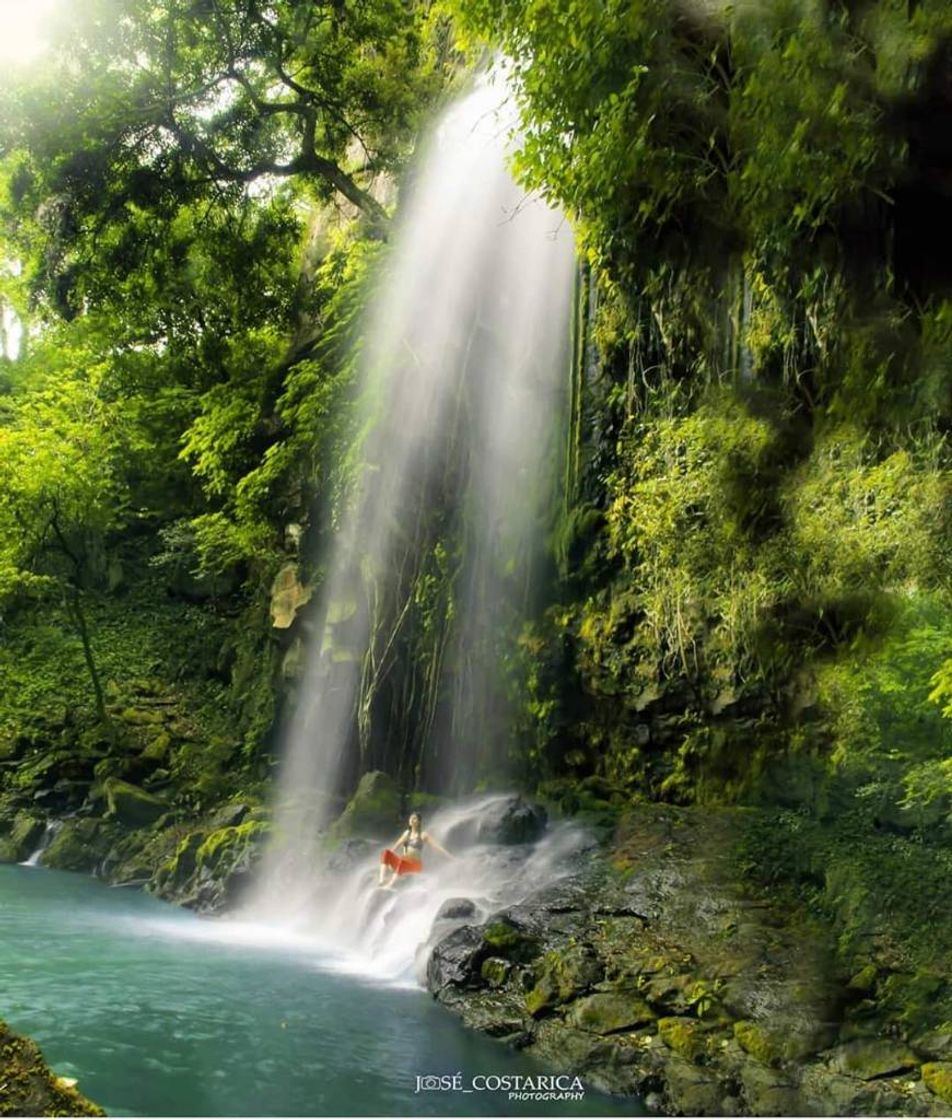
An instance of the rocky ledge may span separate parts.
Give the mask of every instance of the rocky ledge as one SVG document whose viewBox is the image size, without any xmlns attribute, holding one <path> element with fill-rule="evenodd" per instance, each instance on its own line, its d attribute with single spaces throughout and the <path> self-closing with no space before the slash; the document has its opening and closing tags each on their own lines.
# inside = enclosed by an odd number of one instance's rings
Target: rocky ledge
<svg viewBox="0 0 952 1120">
<path fill-rule="evenodd" d="M 74 1081 L 58 1077 L 48 1068 L 36 1043 L 12 1034 L 4 1023 L 0 1022 L 0 1116 L 104 1116 L 104 1112 L 77 1092 Z"/>
<path fill-rule="evenodd" d="M 674 1115 L 884 1115 L 943 1116 L 952 1114 L 952 1028 L 941 1024 L 910 1039 L 900 1025 L 869 1013 L 869 977 L 840 978 L 825 934 L 792 905 L 758 895 L 738 880 L 736 838 L 743 825 L 743 810 L 709 812 L 654 805 L 625 815 L 608 850 L 594 844 L 558 883 L 544 887 L 519 904 L 478 920 L 475 904 L 462 898 L 445 905 L 435 925 L 425 979 L 431 992 L 469 1026 L 536 1055 L 551 1068 L 578 1075 L 602 1092 L 641 1096 L 652 1109 Z"/>
</svg>

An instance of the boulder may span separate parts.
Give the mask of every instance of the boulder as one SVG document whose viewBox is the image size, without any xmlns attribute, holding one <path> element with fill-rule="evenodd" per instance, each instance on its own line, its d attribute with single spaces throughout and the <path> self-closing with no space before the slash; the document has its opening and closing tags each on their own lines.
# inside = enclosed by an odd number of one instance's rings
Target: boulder
<svg viewBox="0 0 952 1120">
<path fill-rule="evenodd" d="M 464 898 L 453 898 L 443 901 L 435 917 L 435 921 L 446 920 L 473 919 L 477 916 L 477 907 L 472 900 Z"/>
<path fill-rule="evenodd" d="M 519 796 L 505 796 L 492 799 L 477 812 L 456 822 L 446 831 L 446 845 L 452 848 L 463 848 L 474 844 L 519 845 L 533 843 L 541 837 L 547 826 L 547 813 L 543 806 L 529 803 Z"/>
<path fill-rule="evenodd" d="M 464 925 L 456 928 L 436 944 L 429 958 L 426 968 L 426 986 L 434 995 L 449 987 L 480 987 L 482 980 L 480 973 L 482 962 L 488 954 L 481 929 L 472 925 Z"/>
<path fill-rule="evenodd" d="M 106 798 L 109 814 L 130 828 L 141 828 L 152 824 L 168 811 L 169 806 L 165 800 L 121 779 L 112 777 L 103 782 L 103 792 Z"/>
</svg>

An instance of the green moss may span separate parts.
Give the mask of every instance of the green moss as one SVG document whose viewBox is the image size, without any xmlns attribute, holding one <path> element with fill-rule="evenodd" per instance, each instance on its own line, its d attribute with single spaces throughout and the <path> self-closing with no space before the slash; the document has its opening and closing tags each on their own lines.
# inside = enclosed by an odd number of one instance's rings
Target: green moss
<svg viewBox="0 0 952 1120">
<path fill-rule="evenodd" d="M 753 1057 L 767 1065 L 774 1065 L 781 1061 L 784 1056 L 783 1047 L 773 1035 L 754 1022 L 748 1021 L 739 1021 L 734 1023 L 733 1031 L 735 1037 L 743 1049 Z"/>
<path fill-rule="evenodd" d="M 483 961 L 480 970 L 481 978 L 487 982 L 490 987 L 501 987 L 507 980 L 512 968 L 512 962 L 498 957 L 490 957 Z"/>
<path fill-rule="evenodd" d="M 658 1033 L 664 1043 L 671 1049 L 691 1062 L 696 1062 L 710 1052 L 709 1040 L 703 1028 L 697 1021 L 681 1017 L 666 1017 L 658 1020 Z"/>
<path fill-rule="evenodd" d="M 380 771 L 372 771 L 363 775 L 353 796 L 342 814 L 333 824 L 330 831 L 335 838 L 362 836 L 392 839 L 402 820 L 400 791 L 391 777 Z"/>
<path fill-rule="evenodd" d="M 872 991 L 875 987 L 878 974 L 877 968 L 874 963 L 869 963 L 852 976 L 848 982 L 848 988 L 856 992 L 865 993 Z"/>
<path fill-rule="evenodd" d="M 223 863 L 233 859 L 268 833 L 270 826 L 267 822 L 256 820 L 248 820 L 239 825 L 223 828 L 210 833 L 197 848 L 195 857 L 197 865 L 212 868 L 220 868 Z"/>
<path fill-rule="evenodd" d="M 40 859 L 44 866 L 60 870 L 91 872 L 105 855 L 110 845 L 110 837 L 102 822 L 93 818 L 72 818 L 64 821 Z"/>
<path fill-rule="evenodd" d="M 617 1031 L 630 1030 L 652 1022 L 658 1017 L 645 1001 L 633 992 L 613 992 L 597 993 L 579 999 L 572 1003 L 567 1015 L 567 1022 L 578 1029 L 601 1035 L 610 1034 Z"/>
<path fill-rule="evenodd" d="M 935 1062 L 922 1065 L 922 1079 L 927 1088 L 947 1104 L 952 1104 L 952 1062 Z"/>
<path fill-rule="evenodd" d="M 483 932 L 483 940 L 490 947 L 494 954 L 511 961 L 526 963 L 538 955 L 538 944 L 536 940 L 505 921 L 499 921 L 486 927 Z"/>
<path fill-rule="evenodd" d="M 104 1116 L 104 1112 L 49 1069 L 35 1043 L 13 1034 L 6 1025 L 0 1022 L 0 1116 L 48 1116 L 61 1117 L 84 1116 Z"/>
<path fill-rule="evenodd" d="M 531 1016 L 538 1017 L 581 994 L 604 978 L 604 966 L 588 946 L 580 945 L 571 945 L 563 951 L 552 950 L 546 953 L 542 959 L 535 986 L 526 994 L 526 1006 Z"/>
<path fill-rule="evenodd" d="M 148 826 L 158 820 L 169 808 L 167 801 L 117 777 L 109 777 L 103 783 L 102 789 L 106 799 L 109 813 L 127 826 L 135 828 Z"/>
</svg>

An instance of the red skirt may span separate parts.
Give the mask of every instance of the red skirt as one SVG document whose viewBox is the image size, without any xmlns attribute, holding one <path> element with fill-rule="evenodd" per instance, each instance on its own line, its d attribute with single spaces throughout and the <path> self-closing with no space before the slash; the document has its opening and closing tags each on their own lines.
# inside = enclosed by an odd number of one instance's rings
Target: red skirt
<svg viewBox="0 0 952 1120">
<path fill-rule="evenodd" d="M 417 873 L 422 872 L 422 863 L 418 860 L 399 856 L 390 849 L 385 849 L 381 855 L 381 863 L 394 870 L 397 875 Z"/>
</svg>

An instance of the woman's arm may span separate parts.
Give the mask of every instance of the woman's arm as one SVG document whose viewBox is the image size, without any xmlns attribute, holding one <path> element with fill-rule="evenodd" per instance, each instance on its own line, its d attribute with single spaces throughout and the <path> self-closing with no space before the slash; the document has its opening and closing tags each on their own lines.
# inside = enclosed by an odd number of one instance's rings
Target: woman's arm
<svg viewBox="0 0 952 1120">
<path fill-rule="evenodd" d="M 405 845 L 406 841 L 409 837 L 409 829 L 403 831 L 397 840 L 392 846 L 393 850 Z"/>
<path fill-rule="evenodd" d="M 428 844 L 449 859 L 455 859 L 457 858 L 450 853 L 444 848 L 428 833 L 423 833 L 422 836 L 423 841 Z"/>
</svg>

